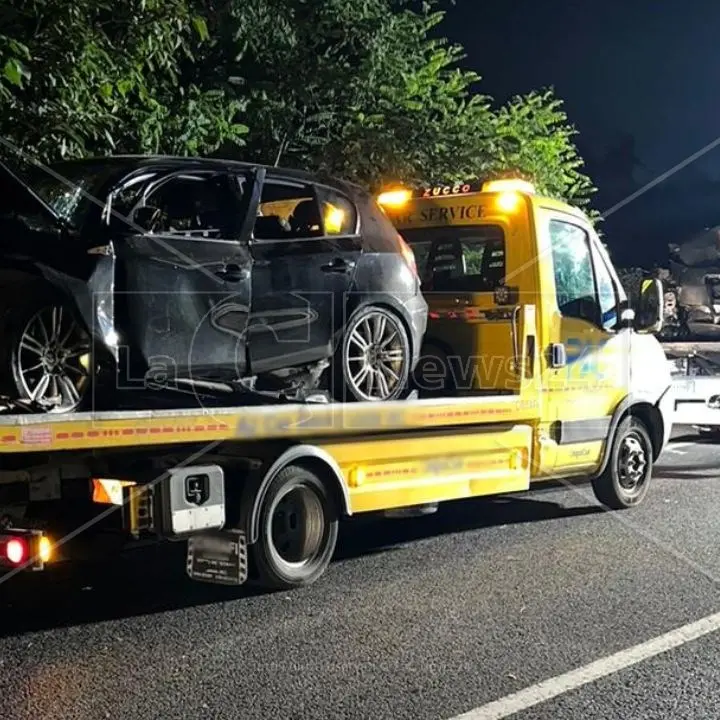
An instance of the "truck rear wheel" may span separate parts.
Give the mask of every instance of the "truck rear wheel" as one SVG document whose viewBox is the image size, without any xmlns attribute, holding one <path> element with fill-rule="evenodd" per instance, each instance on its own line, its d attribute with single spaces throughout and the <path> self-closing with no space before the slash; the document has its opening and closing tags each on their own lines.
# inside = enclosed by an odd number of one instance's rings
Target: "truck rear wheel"
<svg viewBox="0 0 720 720">
<path fill-rule="evenodd" d="M 599 502 L 611 509 L 618 510 L 635 506 L 641 503 L 647 492 L 653 469 L 653 449 L 649 434 L 644 424 L 637 418 L 629 416 L 621 421 L 615 433 L 608 463 L 603 473 L 593 480 L 593 490 Z"/>
<path fill-rule="evenodd" d="M 290 589 L 311 584 L 321 576 L 331 561 L 337 541 L 339 520 L 337 506 L 325 483 L 314 473 L 301 466 L 290 465 L 279 472 L 271 482 L 262 502 L 258 540 L 249 548 L 259 584 L 269 589 Z"/>
</svg>

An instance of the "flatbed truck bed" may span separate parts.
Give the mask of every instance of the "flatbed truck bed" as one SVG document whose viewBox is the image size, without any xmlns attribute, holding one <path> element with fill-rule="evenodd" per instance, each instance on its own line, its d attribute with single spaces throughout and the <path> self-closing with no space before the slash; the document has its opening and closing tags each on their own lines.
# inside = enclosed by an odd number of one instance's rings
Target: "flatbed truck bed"
<svg viewBox="0 0 720 720">
<path fill-rule="evenodd" d="M 513 423 L 533 421 L 539 418 L 540 399 L 536 396 L 500 395 L 379 403 L 337 404 L 293 404 L 262 407 L 235 407 L 207 410 L 166 410 L 80 413 L 69 416 L 37 415 L 28 414 L 0 416 L 0 453 L 17 453 L 68 450 L 96 450 L 102 448 L 120 448 L 189 443 L 236 442 L 317 437 L 333 437 L 380 432 L 469 426 L 491 422 Z"/>
</svg>

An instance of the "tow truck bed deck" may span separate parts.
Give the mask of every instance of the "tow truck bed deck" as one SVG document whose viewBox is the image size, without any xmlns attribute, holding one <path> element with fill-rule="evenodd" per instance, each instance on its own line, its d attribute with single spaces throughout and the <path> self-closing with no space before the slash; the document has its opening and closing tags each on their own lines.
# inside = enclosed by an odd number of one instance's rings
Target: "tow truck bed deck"
<svg viewBox="0 0 720 720">
<path fill-rule="evenodd" d="M 484 424 L 495 421 L 502 423 L 526 422 L 538 418 L 539 398 L 533 394 L 514 395 L 353 404 L 295 404 L 268 406 L 201 409 L 104 412 L 54 416 L 29 414 L 0 416 L 0 453 L 12 453 L 57 450 L 89 450 L 112 447 L 143 446 L 220 441 L 266 440 L 280 438 L 326 437 L 347 436 L 360 432 L 366 435 L 374 430 L 385 431 Z"/>
</svg>

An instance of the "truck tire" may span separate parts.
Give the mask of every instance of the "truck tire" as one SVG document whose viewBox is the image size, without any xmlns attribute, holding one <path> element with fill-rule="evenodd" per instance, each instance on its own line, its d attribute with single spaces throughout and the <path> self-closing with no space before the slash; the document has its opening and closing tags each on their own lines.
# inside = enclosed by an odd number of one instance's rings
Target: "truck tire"
<svg viewBox="0 0 720 720">
<path fill-rule="evenodd" d="M 595 496 L 600 503 L 613 510 L 621 510 L 639 505 L 646 495 L 653 470 L 653 449 L 651 440 L 645 425 L 635 417 L 627 416 L 620 423 L 614 435 L 608 463 L 603 473 L 594 479 L 592 483 Z"/>
<path fill-rule="evenodd" d="M 257 577 L 257 584 L 268 589 L 290 589 L 308 585 L 317 580 L 327 568 L 333 556 L 338 536 L 339 513 L 334 499 L 327 486 L 316 474 L 305 468 L 297 465 L 291 465 L 282 469 L 272 480 L 264 496 L 261 507 L 258 539 L 250 548 L 251 557 Z"/>
</svg>

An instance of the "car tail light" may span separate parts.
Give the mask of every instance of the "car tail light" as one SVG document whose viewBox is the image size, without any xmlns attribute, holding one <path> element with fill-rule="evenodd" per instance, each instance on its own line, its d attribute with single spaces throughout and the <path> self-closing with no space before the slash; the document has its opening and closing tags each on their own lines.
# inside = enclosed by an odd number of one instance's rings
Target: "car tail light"
<svg viewBox="0 0 720 720">
<path fill-rule="evenodd" d="M 416 278 L 419 278 L 418 273 L 415 255 L 411 247 L 400 234 L 397 235 L 400 246 L 401 253 L 405 261 L 412 271 Z"/>
</svg>

